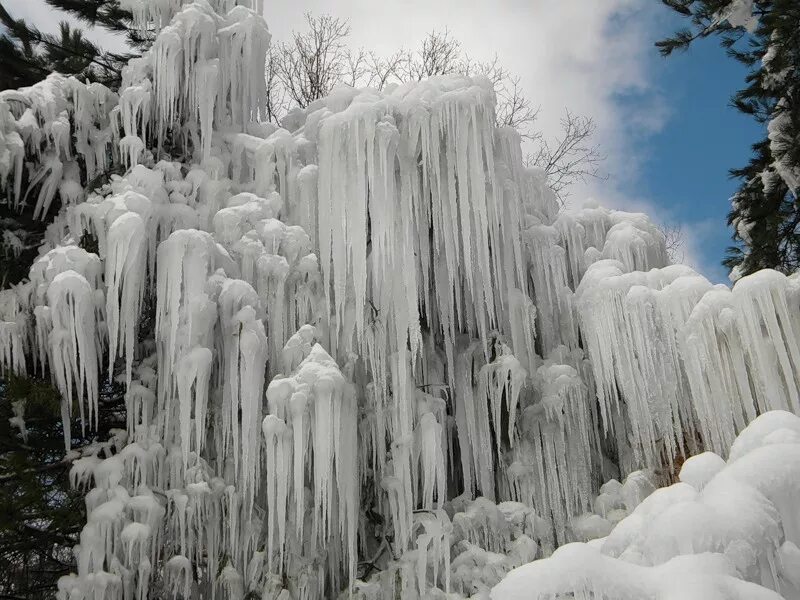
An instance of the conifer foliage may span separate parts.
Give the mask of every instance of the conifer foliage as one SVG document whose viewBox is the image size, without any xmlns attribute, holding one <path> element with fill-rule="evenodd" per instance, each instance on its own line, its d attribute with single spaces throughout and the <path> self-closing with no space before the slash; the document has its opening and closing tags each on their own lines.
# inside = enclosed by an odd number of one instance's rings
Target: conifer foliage
<svg viewBox="0 0 800 600">
<path fill-rule="evenodd" d="M 692 25 L 655 44 L 664 56 L 688 48 L 696 39 L 717 36 L 730 57 L 749 68 L 744 87 L 733 96 L 731 102 L 738 110 L 765 125 L 764 137 L 752 146 L 753 154 L 747 165 L 731 170 L 731 175 L 742 182 L 733 199 L 729 219 L 737 245 L 730 249 L 724 264 L 733 269 L 734 278 L 764 268 L 773 268 L 789 273 L 800 267 L 800 4 L 794 0 L 661 0 L 669 7 L 686 18 Z"/>
<path fill-rule="evenodd" d="M 0 50 L 4 59 L 0 64 L 0 90 L 33 85 L 53 72 L 101 82 L 112 88 L 118 87 L 121 80 L 121 69 L 133 54 L 112 52 L 104 49 L 85 37 L 84 32 L 65 21 L 60 22 L 57 33 L 47 33 L 21 19 L 16 18 L 0 4 L 0 22 L 2 29 L 0 36 Z M 149 35 L 131 27 L 132 17 L 130 11 L 121 8 L 119 1 L 46 0 L 49 6 L 79 20 L 81 23 L 121 34 L 134 52 L 147 47 L 152 41 Z"/>
</svg>

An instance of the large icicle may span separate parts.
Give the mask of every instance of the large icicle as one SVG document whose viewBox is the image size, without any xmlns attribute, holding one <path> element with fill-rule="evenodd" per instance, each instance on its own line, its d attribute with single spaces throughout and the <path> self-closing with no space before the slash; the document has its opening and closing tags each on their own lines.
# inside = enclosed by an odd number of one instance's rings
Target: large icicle
<svg viewBox="0 0 800 600">
<path fill-rule="evenodd" d="M 105 262 L 105 281 L 108 288 L 106 299 L 106 311 L 109 334 L 109 376 L 113 375 L 113 362 L 118 354 L 124 354 L 126 361 L 126 383 L 130 387 L 137 330 L 146 272 L 146 245 L 145 222 L 138 213 L 126 212 L 115 219 L 109 228 L 108 237 L 108 252 Z"/>
<path fill-rule="evenodd" d="M 62 396 L 62 417 L 65 445 L 69 448 L 71 442 L 70 421 L 73 402 L 76 392 L 82 428 L 85 434 L 86 418 L 93 427 L 97 427 L 99 388 L 98 390 L 99 359 L 96 341 L 98 337 L 95 306 L 95 293 L 84 276 L 72 270 L 66 270 L 55 276 L 47 289 L 48 306 L 52 320 L 52 329 L 49 335 L 50 345 L 50 365 Z"/>
<path fill-rule="evenodd" d="M 582 330 L 594 372 L 603 423 L 606 430 L 613 429 L 612 416 L 617 406 L 622 402 L 631 428 L 631 444 L 647 466 L 655 466 L 663 460 L 669 464 L 683 447 L 685 437 L 691 440 L 694 427 L 694 418 L 678 346 L 678 333 L 686 322 L 695 304 L 713 286 L 687 267 L 672 266 L 659 270 L 626 272 L 622 263 L 610 260 L 602 260 L 590 266 L 577 291 L 577 306 Z"/>
<path fill-rule="evenodd" d="M 266 391 L 269 413 L 262 425 L 267 444 L 267 461 L 273 464 L 277 478 L 267 484 L 269 509 L 276 526 L 268 536 L 269 548 L 272 553 L 274 538 L 282 560 L 288 531 L 277 519 L 277 515 L 285 515 L 287 498 L 294 495 L 299 545 L 291 551 L 301 557 L 343 537 L 342 553 L 331 552 L 328 557 L 335 572 L 343 566 L 351 582 L 355 579 L 356 555 L 356 536 L 359 501 L 356 438 L 348 433 L 356 431 L 357 415 L 354 391 L 332 359 L 318 343 L 312 348 L 290 377 L 274 379 Z M 313 498 L 313 515 L 310 545 L 305 547 L 301 514 L 304 510 L 305 471 L 310 474 L 310 487 Z M 294 463 L 290 475 L 289 460 Z"/>
</svg>

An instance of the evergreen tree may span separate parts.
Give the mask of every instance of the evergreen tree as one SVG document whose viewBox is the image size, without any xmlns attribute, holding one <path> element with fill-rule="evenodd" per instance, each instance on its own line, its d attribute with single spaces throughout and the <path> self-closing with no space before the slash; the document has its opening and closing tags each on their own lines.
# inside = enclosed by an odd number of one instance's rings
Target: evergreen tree
<svg viewBox="0 0 800 600">
<path fill-rule="evenodd" d="M 57 579 L 75 568 L 72 550 L 85 519 L 85 505 L 81 491 L 71 489 L 68 478 L 72 457 L 64 454 L 59 395 L 48 381 L 0 372 L 0 589 L 4 598 L 29 598 L 54 597 Z M 79 19 L 83 23 L 124 34 L 132 52 L 123 54 L 103 50 L 85 37 L 83 31 L 62 20 L 56 33 L 46 33 L 20 19 L 16 19 L 0 3 L 0 90 L 30 86 L 55 72 L 101 83 L 113 89 L 120 86 L 122 67 L 132 55 L 148 46 L 151 40 L 132 27 L 132 16 L 115 1 L 47 0 L 51 6 Z M 0 199 L 0 290 L 26 278 L 50 219 L 33 219 L 33 202 L 19 209 L 6 197 Z M 124 426 L 124 397 L 118 387 L 107 385 L 102 399 L 106 407 L 101 424 L 106 439 L 110 427 Z M 79 435 L 80 427 L 74 427 L 73 447 L 83 447 L 97 439 Z"/>
<path fill-rule="evenodd" d="M 22 377 L 7 373 L 6 380 L 0 380 L 0 589 L 2 598 L 31 598 L 52 597 L 59 577 L 75 568 L 72 546 L 78 543 L 80 530 L 87 516 L 82 490 L 71 489 L 68 478 L 73 455 L 65 455 L 60 412 L 60 394 L 49 382 L 35 377 Z M 107 440 L 110 428 L 125 426 L 124 401 L 118 386 L 106 385 L 101 400 L 103 410 L 100 423 L 101 434 L 82 435 L 77 419 L 73 431 L 73 448 L 81 449 L 94 445 L 103 455 L 110 452 L 94 440 Z"/>
<path fill-rule="evenodd" d="M 57 34 L 48 34 L 21 19 L 17 19 L 0 3 L 0 55 L 4 56 L 0 64 L 0 90 L 29 86 L 43 79 L 53 72 L 75 76 L 82 80 L 97 81 L 115 90 L 121 84 L 121 69 L 130 58 L 148 47 L 152 41 L 152 35 L 133 27 L 133 18 L 130 12 L 121 8 L 117 0 L 47 0 L 48 4 L 90 26 L 124 34 L 131 53 L 115 53 L 102 49 L 84 36 L 83 31 L 73 27 L 65 21 L 60 22 Z M 31 206 L 25 206 L 21 212 L 4 199 L 0 203 L 0 289 L 19 282 L 26 276 L 49 220 L 32 218 Z"/>
<path fill-rule="evenodd" d="M 36 27 L 16 18 L 0 4 L 0 23 L 3 31 L 0 35 L 0 46 L 4 59 L 0 65 L 0 90 L 32 85 L 54 71 L 63 74 L 101 82 L 114 89 L 120 85 L 122 67 L 134 53 L 147 47 L 151 42 L 151 36 L 132 27 L 132 13 L 121 8 L 118 1 L 92 0 L 46 0 L 49 5 L 75 18 L 89 26 L 98 27 L 124 35 L 133 53 L 115 53 L 102 49 L 86 38 L 81 30 L 72 27 L 65 21 L 60 22 L 58 33 L 50 34 L 42 31 Z"/>
<path fill-rule="evenodd" d="M 690 21 L 691 26 L 656 44 L 665 57 L 675 51 L 687 49 L 696 39 L 717 36 L 730 57 L 749 68 L 746 85 L 732 97 L 733 107 L 766 125 L 764 137 L 753 146 L 753 156 L 746 166 L 730 170 L 730 174 L 742 182 L 733 199 L 728 221 L 734 227 L 733 238 L 738 244 L 730 249 L 724 264 L 733 269 L 734 277 L 768 267 L 791 273 L 800 267 L 800 4 L 795 0 L 661 0 L 664 4 Z"/>
</svg>

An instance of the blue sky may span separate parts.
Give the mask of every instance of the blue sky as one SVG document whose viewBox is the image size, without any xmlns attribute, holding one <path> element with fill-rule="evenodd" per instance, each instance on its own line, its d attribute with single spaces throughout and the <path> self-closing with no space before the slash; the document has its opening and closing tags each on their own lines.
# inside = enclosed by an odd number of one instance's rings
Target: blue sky
<svg viewBox="0 0 800 600">
<path fill-rule="evenodd" d="M 275 40 L 287 39 L 293 30 L 303 27 L 304 12 L 328 13 L 351 21 L 351 44 L 386 55 L 401 47 L 416 47 L 429 30 L 447 28 L 471 56 L 482 60 L 497 55 L 503 65 L 521 77 L 525 92 L 540 109 L 537 127 L 550 139 L 558 134 L 564 109 L 592 117 L 597 125 L 596 139 L 607 158 L 604 167 L 610 178 L 576 186 L 571 201 L 577 207 L 590 197 L 610 207 L 647 212 L 656 222 L 681 226 L 685 241 L 684 260 L 715 282 L 727 282 L 727 274 L 720 263 L 731 240 L 726 220 L 730 196 L 737 184 L 726 176 L 729 168 L 744 164 L 760 132 L 757 125 L 728 106 L 729 97 L 743 82 L 745 70 L 726 56 L 713 39 L 699 42 L 690 51 L 663 60 L 652 44 L 682 25 L 681 20 L 655 0 L 382 0 L 272 0 L 265 3 L 265 17 Z M 44 29 L 54 29 L 61 17 L 41 0 L 2 0 L 12 15 L 29 19 Z M 119 47 L 119 39 L 101 31 L 89 34 L 106 47 Z"/>
<path fill-rule="evenodd" d="M 743 85 L 746 69 L 726 56 L 715 40 L 699 40 L 688 52 L 675 54 L 667 59 L 657 58 L 655 65 L 655 82 L 670 108 L 669 115 L 662 128 L 642 143 L 646 156 L 637 178 L 641 193 L 667 212 L 676 222 L 683 223 L 705 275 L 715 282 L 727 282 L 727 271 L 719 264 L 731 242 L 729 229 L 726 225 L 730 197 L 739 184 L 728 178 L 728 169 L 745 165 L 750 154 L 750 145 L 758 140 L 764 130 L 753 119 L 739 113 L 729 105 L 730 96 Z"/>
</svg>

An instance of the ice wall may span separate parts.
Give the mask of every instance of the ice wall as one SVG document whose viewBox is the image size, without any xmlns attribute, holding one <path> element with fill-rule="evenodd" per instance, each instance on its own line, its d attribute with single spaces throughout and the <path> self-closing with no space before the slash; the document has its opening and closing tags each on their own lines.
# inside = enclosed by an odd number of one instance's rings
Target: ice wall
<svg viewBox="0 0 800 600">
<path fill-rule="evenodd" d="M 668 471 L 688 453 L 704 447 L 725 456 L 737 434 L 758 414 L 774 408 L 798 411 L 800 289 L 797 278 L 766 271 L 740 280 L 732 290 L 713 285 L 687 267 L 668 266 L 662 233 L 644 216 L 592 206 L 561 212 L 541 172 L 524 167 L 517 132 L 495 126 L 492 85 L 485 79 L 449 76 L 379 91 L 341 88 L 288 118 L 283 129 L 261 122 L 265 97 L 262 74 L 269 33 L 256 8 L 227 2 L 165 3 L 131 3 L 141 25 L 161 30 L 150 52 L 126 66 L 120 93 L 55 75 L 30 88 L 0 94 L 0 179 L 12 206 L 35 196 L 38 216 L 59 209 L 28 282 L 0 294 L 0 368 L 48 372 L 62 392 L 66 447 L 73 411 L 87 429 L 95 423 L 100 373 L 126 385 L 127 428 L 107 444 L 81 450 L 71 476 L 87 492 L 88 521 L 77 550 L 78 572 L 60 581 L 62 598 L 142 598 L 155 593 L 187 597 L 326 598 L 348 590 L 361 599 L 485 594 L 507 571 L 610 522 L 612 483 L 645 468 Z M 96 189 L 81 185 L 112 165 L 124 171 Z M 155 305 L 153 330 L 141 327 L 147 305 Z M 86 235 L 97 240 L 98 255 L 79 247 Z"/>
</svg>

